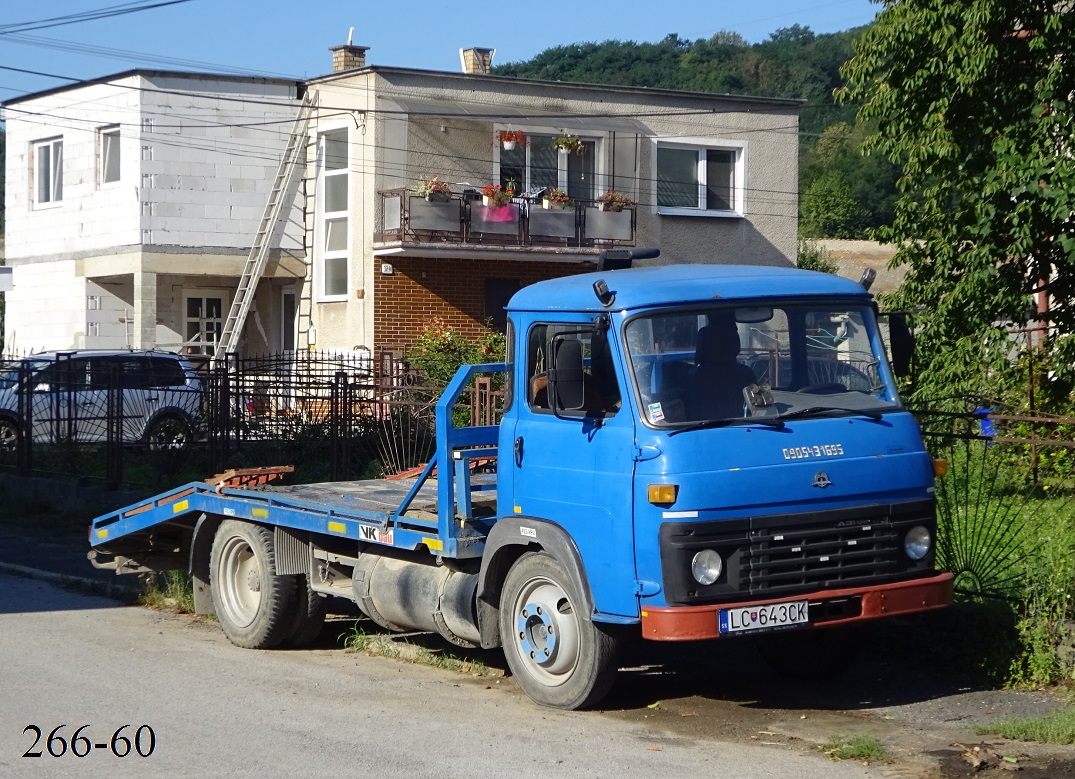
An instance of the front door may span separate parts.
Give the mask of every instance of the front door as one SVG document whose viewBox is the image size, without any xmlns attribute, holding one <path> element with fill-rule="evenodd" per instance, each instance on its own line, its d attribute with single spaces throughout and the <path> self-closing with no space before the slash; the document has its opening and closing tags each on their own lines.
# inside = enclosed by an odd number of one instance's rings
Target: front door
<svg viewBox="0 0 1075 779">
<path fill-rule="evenodd" d="M 501 460 L 513 468 L 514 512 L 517 516 L 548 520 L 564 528 L 573 539 L 581 555 L 598 611 L 622 616 L 637 617 L 638 609 L 635 593 L 632 497 L 634 454 L 634 428 L 630 407 L 622 407 L 625 390 L 607 334 L 594 326 L 592 321 L 580 319 L 577 323 L 534 323 L 526 335 L 525 373 L 519 391 L 512 453 Z M 556 409 L 548 379 L 554 352 L 564 339 L 580 339 L 585 360 L 584 381 L 584 407 L 580 412 Z"/>
</svg>

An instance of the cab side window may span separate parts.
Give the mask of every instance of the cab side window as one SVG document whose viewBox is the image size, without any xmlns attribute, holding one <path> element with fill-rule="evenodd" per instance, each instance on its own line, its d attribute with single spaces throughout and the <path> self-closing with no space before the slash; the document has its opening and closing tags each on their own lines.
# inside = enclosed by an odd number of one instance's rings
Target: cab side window
<svg viewBox="0 0 1075 779">
<path fill-rule="evenodd" d="M 584 406 L 582 410 L 558 410 L 564 416 L 608 417 L 614 415 L 621 406 L 621 395 L 610 345 L 606 333 L 588 325 L 539 324 L 532 327 L 527 337 L 526 367 L 526 397 L 530 408 L 538 412 L 552 413 L 551 389 L 549 385 L 549 371 L 552 367 L 553 342 L 557 337 L 581 340 L 584 360 Z"/>
</svg>

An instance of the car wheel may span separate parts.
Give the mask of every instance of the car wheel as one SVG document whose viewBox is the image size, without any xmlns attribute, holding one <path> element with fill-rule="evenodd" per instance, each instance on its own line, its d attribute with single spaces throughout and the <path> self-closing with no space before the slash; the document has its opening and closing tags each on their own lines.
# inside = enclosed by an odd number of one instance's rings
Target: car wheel
<svg viewBox="0 0 1075 779">
<path fill-rule="evenodd" d="M 12 420 L 4 418 L 0 418 L 0 452 L 7 452 L 14 451 L 18 443 L 20 435 L 20 431 L 16 422 Z"/>
<path fill-rule="evenodd" d="M 191 442 L 193 433 L 190 421 L 182 417 L 169 415 L 156 419 L 147 427 L 144 440 L 149 449 L 153 451 L 178 450 L 185 449 Z"/>
</svg>

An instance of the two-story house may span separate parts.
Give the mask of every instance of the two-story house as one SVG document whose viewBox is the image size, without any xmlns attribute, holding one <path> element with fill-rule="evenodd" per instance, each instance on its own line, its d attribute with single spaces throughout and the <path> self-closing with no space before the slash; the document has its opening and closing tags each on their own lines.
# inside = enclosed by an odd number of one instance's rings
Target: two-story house
<svg viewBox="0 0 1075 779">
<path fill-rule="evenodd" d="M 303 84 L 286 80 L 138 70 L 7 100 L 3 106 L 7 130 L 6 159 L 7 264 L 12 267 L 13 290 L 6 293 L 6 347 L 18 351 L 91 347 L 156 346 L 200 352 L 208 349 L 223 324 L 299 104 Z M 265 285 L 299 289 L 306 271 L 300 199 L 277 234 Z M 264 303 L 255 327 L 278 334 L 280 326 Z"/>
<path fill-rule="evenodd" d="M 514 79 L 488 75 L 490 50 L 462 51 L 463 72 L 453 73 L 367 65 L 363 46 L 333 48 L 333 72 L 300 85 L 285 81 L 135 72 L 5 102 L 8 125 L 8 262 L 16 268 L 8 318 L 9 344 L 16 348 L 158 344 L 196 350 L 219 334 L 250 247 L 303 91 L 309 92 L 309 123 L 298 127 L 309 153 L 274 235 L 274 249 L 241 330 L 240 349 L 247 352 L 296 348 L 405 348 L 435 317 L 471 336 L 503 321 L 503 304 L 520 286 L 549 277 L 592 270 L 602 249 L 620 246 L 655 246 L 663 251 L 659 262 L 790 264 L 796 250 L 798 101 Z M 414 189 L 434 177 L 450 186 L 446 199 L 425 199 Z M 491 184 L 514 189 L 515 198 L 501 204 L 483 201 L 480 191 Z M 610 188 L 633 202 L 621 210 L 603 210 L 599 201 Z M 539 195 L 560 189 L 572 201 L 566 209 L 545 208 Z"/>
</svg>

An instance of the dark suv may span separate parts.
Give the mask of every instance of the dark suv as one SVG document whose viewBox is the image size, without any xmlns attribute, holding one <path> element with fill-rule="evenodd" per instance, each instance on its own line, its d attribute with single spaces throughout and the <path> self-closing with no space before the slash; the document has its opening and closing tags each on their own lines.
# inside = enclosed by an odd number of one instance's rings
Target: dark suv
<svg viewBox="0 0 1075 779">
<path fill-rule="evenodd" d="M 122 418 L 122 440 L 128 443 L 142 443 L 154 449 L 183 448 L 191 440 L 195 421 L 202 409 L 202 383 L 191 363 L 183 356 L 165 351 L 74 350 L 42 353 L 0 363 L 0 449 L 12 449 L 28 422 L 34 441 L 49 442 L 74 441 L 94 442 L 107 440 L 108 423 Z M 112 386 L 121 391 L 121 414 L 117 406 L 118 394 L 108 392 Z"/>
</svg>

